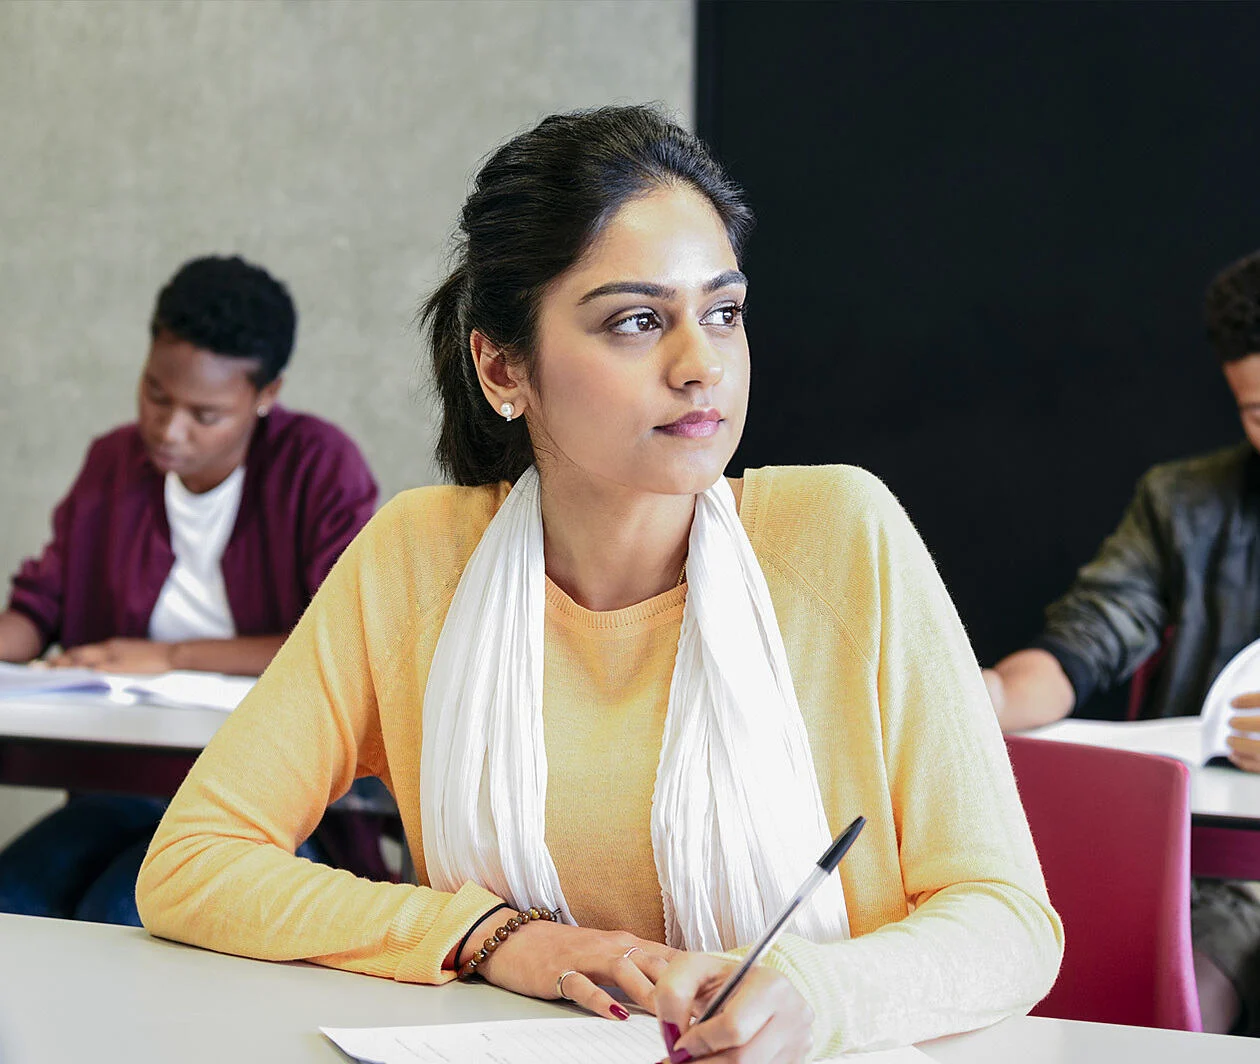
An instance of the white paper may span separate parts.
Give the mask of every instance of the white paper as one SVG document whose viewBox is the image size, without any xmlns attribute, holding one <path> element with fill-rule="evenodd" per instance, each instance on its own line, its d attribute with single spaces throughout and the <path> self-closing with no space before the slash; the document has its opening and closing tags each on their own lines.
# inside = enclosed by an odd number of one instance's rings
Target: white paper
<svg viewBox="0 0 1260 1064">
<path fill-rule="evenodd" d="M 121 674 L 74 668 L 53 669 L 45 667 L 0 663 L 0 698 L 18 698 L 42 695 L 81 693 L 107 696 L 110 700 L 129 704 L 141 701 L 177 707 L 200 707 L 232 711 L 255 684 L 254 678 L 188 671 L 174 671 L 156 675 Z"/>
<path fill-rule="evenodd" d="M 1201 755 L 1200 722 L 1196 716 L 1146 721 L 1114 722 L 1069 719 L 1025 733 L 1039 739 L 1078 743 L 1140 753 L 1156 754 L 1181 760 L 1192 766 L 1199 764 Z"/>
<path fill-rule="evenodd" d="M 612 1021 L 598 1018 L 550 1019 L 405 1027 L 363 1028 L 321 1028 L 322 1032 L 351 1057 L 366 1064 L 588 1064 L 593 1060 L 605 1064 L 652 1064 L 666 1056 L 658 1024 L 654 1017 L 633 1016 L 627 1021 Z M 835 1058 L 870 1064 L 917 1064 L 930 1058 L 912 1046 L 907 1048 Z"/>
</svg>

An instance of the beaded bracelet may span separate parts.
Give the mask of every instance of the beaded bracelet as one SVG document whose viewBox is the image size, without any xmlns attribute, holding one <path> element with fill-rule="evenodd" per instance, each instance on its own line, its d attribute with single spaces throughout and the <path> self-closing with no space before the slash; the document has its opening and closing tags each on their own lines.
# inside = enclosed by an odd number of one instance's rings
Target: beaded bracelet
<svg viewBox="0 0 1260 1064">
<path fill-rule="evenodd" d="M 477 928 L 487 919 L 495 913 L 504 909 L 513 909 L 510 904 L 504 902 L 497 905 L 483 913 L 461 938 L 455 948 L 453 955 L 456 970 L 459 966 L 459 959 L 465 946 Z"/>
<path fill-rule="evenodd" d="M 560 916 L 560 910 L 539 909 L 535 907 L 527 910 L 518 912 L 496 929 L 493 933 L 459 970 L 457 978 L 461 981 L 469 981 L 476 973 L 477 968 L 514 932 L 529 922 L 538 920 L 549 921 L 557 921 Z M 458 952 L 455 959 L 458 963 Z"/>
</svg>

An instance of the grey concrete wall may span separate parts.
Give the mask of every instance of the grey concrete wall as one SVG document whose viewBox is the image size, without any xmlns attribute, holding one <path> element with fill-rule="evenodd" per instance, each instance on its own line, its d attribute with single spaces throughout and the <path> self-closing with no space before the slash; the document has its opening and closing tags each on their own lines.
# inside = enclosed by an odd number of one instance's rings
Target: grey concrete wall
<svg viewBox="0 0 1260 1064">
<path fill-rule="evenodd" d="M 387 497 L 406 487 L 432 482 L 432 408 L 417 392 L 419 348 L 411 322 L 421 295 L 440 278 L 447 238 L 471 172 L 492 146 L 551 111 L 613 102 L 660 101 L 689 120 L 694 59 L 690 0 L 355 0 L 82 0 L 0 0 L 0 511 L 0 576 L 46 540 L 50 510 L 73 478 L 90 437 L 133 417 L 136 378 L 146 349 L 146 323 L 157 289 L 182 261 L 199 253 L 240 251 L 289 282 L 300 312 L 298 345 L 285 387 L 284 401 L 334 420 L 361 442 Z"/>
<path fill-rule="evenodd" d="M 658 100 L 689 116 L 692 72 L 692 10 L 688 0 L 484 0 L 480 2 L 217 0 L 183 3 L 160 0 L 2 0 L 0 8 L 0 432 L 7 458 L 0 465 L 0 572 L 6 575 L 47 537 L 49 511 L 77 469 L 89 437 L 133 416 L 135 382 L 146 347 L 146 322 L 158 287 L 183 260 L 198 253 L 241 251 L 289 282 L 300 307 L 299 339 L 283 396 L 289 404 L 332 418 L 360 440 L 387 496 L 405 487 L 432 482 L 430 406 L 415 399 L 419 348 L 410 323 L 421 294 L 440 278 L 446 241 L 471 172 L 491 147 L 550 111 L 617 101 Z"/>
</svg>

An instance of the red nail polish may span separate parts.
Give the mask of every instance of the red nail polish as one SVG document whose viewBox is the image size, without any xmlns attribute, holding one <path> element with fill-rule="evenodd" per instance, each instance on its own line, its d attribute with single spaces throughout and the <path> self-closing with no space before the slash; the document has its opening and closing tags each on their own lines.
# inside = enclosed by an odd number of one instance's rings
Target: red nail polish
<svg viewBox="0 0 1260 1064">
<path fill-rule="evenodd" d="M 675 1044 L 681 1034 L 680 1029 L 677 1025 L 670 1022 L 661 1022 L 662 1033 L 671 1064 L 684 1064 L 692 1059 L 691 1054 L 685 1049 L 675 1050 Z"/>
<path fill-rule="evenodd" d="M 614 1004 L 610 1006 L 610 1011 L 618 1020 L 629 1020 L 629 1014 L 627 1010 L 619 1004 L 614 1003 Z"/>
</svg>

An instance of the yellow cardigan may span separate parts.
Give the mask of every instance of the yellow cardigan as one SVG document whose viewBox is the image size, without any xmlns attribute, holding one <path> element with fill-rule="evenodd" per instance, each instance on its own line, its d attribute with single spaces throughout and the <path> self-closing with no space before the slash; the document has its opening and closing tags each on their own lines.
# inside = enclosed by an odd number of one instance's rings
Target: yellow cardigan
<svg viewBox="0 0 1260 1064">
<path fill-rule="evenodd" d="M 767 580 L 787 651 L 830 826 L 836 831 L 861 812 L 869 825 L 840 868 L 854 939 L 824 946 L 786 935 L 768 960 L 795 982 L 816 1011 L 815 1046 L 827 1053 L 905 1043 L 981 1026 L 1030 1007 L 1050 988 L 1062 954 L 1062 929 L 1048 897 L 998 729 L 966 636 L 927 551 L 897 502 L 875 478 L 850 466 L 751 470 L 744 481 L 740 515 Z M 426 882 L 419 801 L 422 704 L 431 657 L 462 569 L 507 491 L 500 485 L 482 488 L 437 487 L 404 492 L 383 509 L 348 548 L 266 673 L 205 750 L 169 808 L 138 877 L 139 911 L 150 932 L 226 952 L 276 960 L 298 958 L 405 981 L 440 983 L 452 977 L 440 964 L 457 940 L 498 899 L 473 883 L 450 895 L 421 886 L 372 883 L 292 856 L 330 802 L 346 792 L 356 775 L 378 774 L 397 799 L 421 884 Z M 581 924 L 663 940 L 663 913 L 650 842 L 650 805 L 686 587 L 620 611 L 590 613 L 548 582 L 544 675 L 544 722 L 548 775 L 546 838 L 573 915 Z"/>
</svg>

